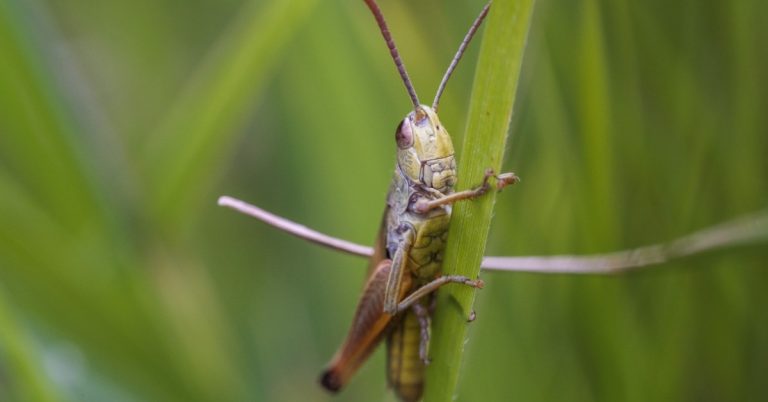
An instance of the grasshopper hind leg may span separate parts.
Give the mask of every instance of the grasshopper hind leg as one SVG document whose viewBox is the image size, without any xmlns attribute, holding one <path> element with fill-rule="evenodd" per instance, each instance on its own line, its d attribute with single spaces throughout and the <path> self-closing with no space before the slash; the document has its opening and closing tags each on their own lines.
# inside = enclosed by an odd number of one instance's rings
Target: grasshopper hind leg
<svg viewBox="0 0 768 402">
<path fill-rule="evenodd" d="M 388 258 L 379 262 L 366 283 L 351 326 L 346 339 L 320 377 L 320 384 L 326 389 L 332 392 L 338 392 L 349 380 L 385 336 L 392 323 L 393 315 L 385 313 L 383 309 L 386 283 L 388 279 L 392 263 Z M 403 284 L 407 290 L 410 285 L 409 276 Z"/>
</svg>

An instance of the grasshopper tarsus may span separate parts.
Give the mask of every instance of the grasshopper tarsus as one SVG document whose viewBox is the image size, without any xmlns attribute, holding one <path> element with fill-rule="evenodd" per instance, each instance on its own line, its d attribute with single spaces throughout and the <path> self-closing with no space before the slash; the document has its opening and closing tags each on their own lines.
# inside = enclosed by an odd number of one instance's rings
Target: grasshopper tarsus
<svg viewBox="0 0 768 402">
<path fill-rule="evenodd" d="M 516 184 L 521 181 L 520 177 L 513 172 L 506 172 L 495 176 L 497 181 L 497 185 L 496 186 L 499 191 L 508 186 Z"/>
<path fill-rule="evenodd" d="M 463 284 L 472 287 L 479 289 L 483 288 L 485 284 L 482 279 L 471 279 L 467 277 L 459 275 L 446 275 L 448 276 L 443 276 L 438 279 L 443 279 L 445 283 L 450 283 L 450 282 Z"/>
<path fill-rule="evenodd" d="M 496 178 L 496 190 L 499 191 L 508 186 L 519 183 L 522 180 L 513 172 L 507 172 L 501 173 L 497 175 L 492 168 L 488 168 L 485 172 L 482 187 L 486 191 L 490 187 L 489 182 L 490 177 Z"/>
</svg>

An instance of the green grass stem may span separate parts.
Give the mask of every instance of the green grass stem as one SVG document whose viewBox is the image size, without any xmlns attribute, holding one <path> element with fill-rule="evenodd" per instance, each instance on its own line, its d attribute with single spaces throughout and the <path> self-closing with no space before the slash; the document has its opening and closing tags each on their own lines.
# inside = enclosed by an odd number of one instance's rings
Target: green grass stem
<svg viewBox="0 0 768 402">
<path fill-rule="evenodd" d="M 461 174 L 460 187 L 469 188 L 481 182 L 485 170 L 490 167 L 498 172 L 501 167 L 518 81 L 519 74 L 533 7 L 533 0 L 497 0 L 493 4 L 481 47 L 470 104 L 468 120 L 459 167 Z M 440 292 L 437 311 L 433 323 L 431 351 L 432 364 L 428 368 L 424 401 L 432 402 L 453 400 L 458 381 L 469 316 L 474 302 L 475 290 L 464 286 L 448 285 Z M 454 274 L 477 277 L 489 230 L 496 194 L 491 192 L 477 201 L 460 203 L 455 206 L 446 253 L 444 268 L 445 274 Z"/>
</svg>

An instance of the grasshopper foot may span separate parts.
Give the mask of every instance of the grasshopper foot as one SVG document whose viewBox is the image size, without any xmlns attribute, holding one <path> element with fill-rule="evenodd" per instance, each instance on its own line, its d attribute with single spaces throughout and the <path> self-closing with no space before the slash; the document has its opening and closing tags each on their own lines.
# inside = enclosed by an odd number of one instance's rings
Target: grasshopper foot
<svg viewBox="0 0 768 402">
<path fill-rule="evenodd" d="M 497 175 L 492 168 L 488 168 L 485 172 L 483 182 L 480 188 L 482 192 L 481 194 L 487 191 L 490 186 L 488 183 L 489 178 L 492 177 L 496 179 L 496 187 L 497 191 L 499 191 L 506 187 L 520 182 L 522 180 L 513 172 L 509 172 L 501 173 Z"/>
<path fill-rule="evenodd" d="M 520 182 L 521 180 L 515 173 L 511 172 L 503 173 L 495 176 L 497 183 L 496 185 L 498 191 L 510 185 L 516 184 Z"/>
</svg>

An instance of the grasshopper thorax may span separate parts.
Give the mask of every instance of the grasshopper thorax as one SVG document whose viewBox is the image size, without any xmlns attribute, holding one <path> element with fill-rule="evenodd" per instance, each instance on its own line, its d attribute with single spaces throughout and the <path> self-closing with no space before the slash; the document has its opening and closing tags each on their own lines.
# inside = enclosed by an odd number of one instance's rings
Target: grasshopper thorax
<svg viewBox="0 0 768 402">
<path fill-rule="evenodd" d="M 421 105 L 415 110 L 408 114 L 397 127 L 396 134 L 398 167 L 411 184 L 417 184 L 434 189 L 444 194 L 452 192 L 456 179 L 456 168 L 453 145 L 450 136 L 441 123 L 435 111 L 427 106 Z"/>
</svg>

